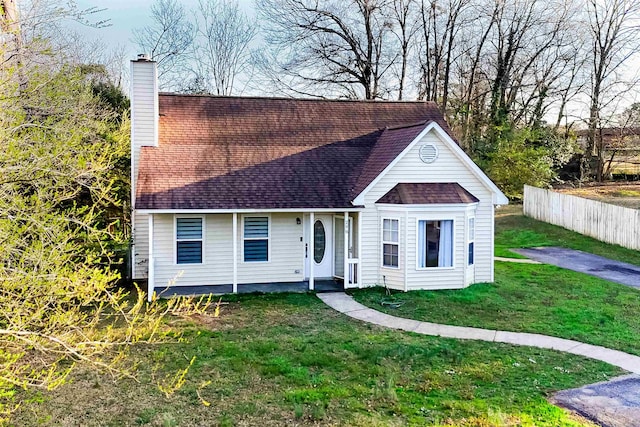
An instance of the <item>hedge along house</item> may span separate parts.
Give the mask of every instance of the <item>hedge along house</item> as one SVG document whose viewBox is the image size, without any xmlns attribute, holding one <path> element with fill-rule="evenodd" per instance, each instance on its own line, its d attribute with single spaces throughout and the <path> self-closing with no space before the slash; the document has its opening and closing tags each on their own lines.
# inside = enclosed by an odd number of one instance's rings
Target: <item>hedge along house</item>
<svg viewBox="0 0 640 427">
<path fill-rule="evenodd" d="M 436 105 L 428 102 L 339 101 L 157 94 L 156 64 L 143 57 L 132 62 L 131 114 L 132 122 L 133 278 L 147 280 L 150 293 L 167 287 L 187 293 L 230 292 L 261 290 L 319 289 L 327 285 L 347 288 L 380 285 L 399 290 L 464 288 L 472 283 L 493 281 L 494 205 L 507 204 L 507 199 L 456 143 Z"/>
</svg>

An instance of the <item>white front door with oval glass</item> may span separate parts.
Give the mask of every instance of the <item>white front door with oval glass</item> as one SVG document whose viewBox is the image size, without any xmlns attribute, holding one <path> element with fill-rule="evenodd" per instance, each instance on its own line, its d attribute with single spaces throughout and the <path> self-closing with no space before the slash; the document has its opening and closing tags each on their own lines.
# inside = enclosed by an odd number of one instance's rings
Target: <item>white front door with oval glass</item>
<svg viewBox="0 0 640 427">
<path fill-rule="evenodd" d="M 310 262 L 314 262 L 314 278 L 333 278 L 333 215 L 315 215 L 313 225 L 308 214 L 305 218 L 305 277 L 308 279 L 310 275 Z M 311 233 L 313 233 L 313 244 L 311 244 Z"/>
</svg>

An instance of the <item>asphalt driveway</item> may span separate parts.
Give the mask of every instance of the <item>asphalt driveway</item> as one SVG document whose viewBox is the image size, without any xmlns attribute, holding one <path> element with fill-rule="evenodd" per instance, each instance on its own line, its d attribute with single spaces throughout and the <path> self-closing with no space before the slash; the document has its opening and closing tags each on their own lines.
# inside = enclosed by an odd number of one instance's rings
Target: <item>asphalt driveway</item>
<svg viewBox="0 0 640 427">
<path fill-rule="evenodd" d="M 553 403 L 578 413 L 604 427 L 640 427 L 640 375 L 628 375 L 615 378 L 609 381 L 585 386 L 575 389 L 566 390 L 556 393 L 551 399 Z"/>
<path fill-rule="evenodd" d="M 555 394 L 552 399 L 553 403 L 574 411 L 604 427 L 640 427 L 640 375 L 630 375 L 613 379 L 606 382 L 588 385 L 580 388 L 562 391 Z M 607 280 L 640 289 L 640 267 L 576 250 L 558 247 L 537 247 L 539 248 L 513 249 L 511 250 L 536 261 L 587 274 Z"/>
<path fill-rule="evenodd" d="M 640 267 L 634 265 L 613 260 L 599 256 L 572 249 L 557 247 L 536 247 L 538 248 L 516 249 L 511 249 L 512 251 L 525 256 L 536 261 L 587 274 L 607 280 L 636 288 L 640 288 Z"/>
</svg>

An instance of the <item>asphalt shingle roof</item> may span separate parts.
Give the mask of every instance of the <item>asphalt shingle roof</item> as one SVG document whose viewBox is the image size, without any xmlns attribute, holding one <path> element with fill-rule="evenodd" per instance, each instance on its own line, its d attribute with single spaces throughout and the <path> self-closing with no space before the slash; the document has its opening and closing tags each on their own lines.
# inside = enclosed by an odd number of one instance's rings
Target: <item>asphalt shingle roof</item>
<svg viewBox="0 0 640 427">
<path fill-rule="evenodd" d="M 423 102 L 336 101 L 291 99 L 196 96 L 160 94 L 159 147 L 142 147 L 137 182 L 136 209 L 266 209 L 289 208 L 352 208 L 351 202 L 432 120 L 449 130 L 435 103 Z"/>
<path fill-rule="evenodd" d="M 383 196 L 375 203 L 392 204 L 466 204 L 480 202 L 478 199 L 457 183 L 399 183 Z"/>
</svg>

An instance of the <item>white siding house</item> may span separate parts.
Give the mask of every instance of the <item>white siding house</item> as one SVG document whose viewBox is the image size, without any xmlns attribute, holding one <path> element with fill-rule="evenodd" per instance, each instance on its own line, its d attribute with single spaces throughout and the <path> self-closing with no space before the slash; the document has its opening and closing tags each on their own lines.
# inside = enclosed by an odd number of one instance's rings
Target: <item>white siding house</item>
<svg viewBox="0 0 640 427">
<path fill-rule="evenodd" d="M 407 290 L 418 289 L 444 289 L 461 288 L 477 282 L 493 282 L 494 214 L 494 195 L 497 189 L 488 184 L 486 176 L 470 168 L 467 161 L 454 151 L 451 141 L 446 141 L 446 135 L 434 126 L 414 143 L 363 197 L 364 208 L 362 228 L 366 230 L 380 229 L 383 217 L 397 218 L 400 222 L 400 266 L 396 269 L 382 267 L 380 256 L 363 256 L 363 283 L 385 285 L 391 288 Z M 456 182 L 480 200 L 475 205 L 418 205 L 408 206 L 375 204 L 379 199 L 399 182 L 429 183 Z M 454 221 L 454 269 L 417 269 L 417 219 L 450 219 Z M 382 232 L 363 234 L 363 254 L 379 254 L 382 243 Z M 419 149 L 427 143 L 438 148 L 438 158 L 432 163 L 427 164 L 420 160 Z M 474 218 L 474 264 L 468 265 L 468 218 Z M 496 201 L 506 205 L 507 200 L 503 198 Z"/>
<path fill-rule="evenodd" d="M 147 281 L 149 290 L 183 289 L 192 292 L 233 292 L 262 289 L 259 284 L 270 284 L 269 290 L 293 288 L 318 290 L 382 285 L 398 290 L 462 288 L 478 282 L 493 282 L 494 207 L 508 200 L 456 144 L 436 107 L 430 103 L 327 101 L 196 96 L 157 94 L 156 64 L 144 57 L 132 62 L 132 174 L 134 279 Z"/>
</svg>

